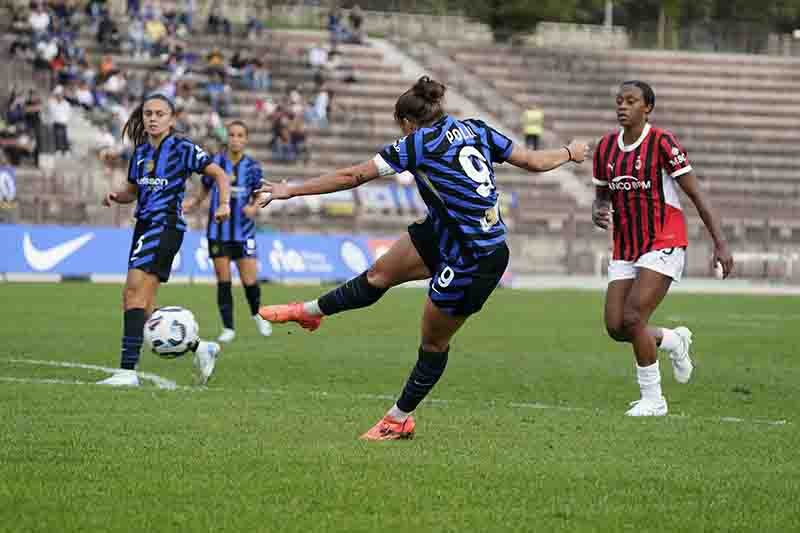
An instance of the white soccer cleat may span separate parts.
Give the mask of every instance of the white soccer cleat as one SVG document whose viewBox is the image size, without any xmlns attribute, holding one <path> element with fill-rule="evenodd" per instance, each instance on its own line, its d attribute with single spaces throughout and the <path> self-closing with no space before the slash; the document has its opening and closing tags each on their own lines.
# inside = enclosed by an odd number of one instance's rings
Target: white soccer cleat
<svg viewBox="0 0 800 533">
<path fill-rule="evenodd" d="M 224 328 L 222 332 L 217 339 L 220 342 L 225 343 L 229 343 L 235 339 L 235 330 L 228 328 Z"/>
<path fill-rule="evenodd" d="M 194 357 L 193 361 L 198 381 L 200 385 L 206 385 L 214 371 L 217 357 L 221 351 L 220 345 L 214 342 L 199 341 Z"/>
<path fill-rule="evenodd" d="M 138 376 L 134 370 L 121 369 L 110 377 L 96 383 L 99 385 L 114 386 L 121 387 L 119 386 L 138 387 L 140 384 Z"/>
<path fill-rule="evenodd" d="M 663 396 L 656 400 L 648 398 L 644 398 L 630 403 L 632 407 L 626 412 L 626 416 L 638 417 L 653 416 L 666 416 L 668 412 L 668 407 L 665 399 Z"/>
<path fill-rule="evenodd" d="M 687 327 L 677 327 L 674 331 L 681 341 L 681 347 L 677 350 L 670 352 L 669 356 L 672 364 L 674 377 L 678 383 L 688 383 L 691 377 L 694 367 L 689 353 L 692 342 L 692 333 Z"/>
<path fill-rule="evenodd" d="M 271 336 L 272 332 L 272 327 L 270 322 L 264 319 L 259 315 L 254 315 L 253 318 L 256 324 L 257 328 L 259 332 L 262 336 L 267 337 Z"/>
</svg>

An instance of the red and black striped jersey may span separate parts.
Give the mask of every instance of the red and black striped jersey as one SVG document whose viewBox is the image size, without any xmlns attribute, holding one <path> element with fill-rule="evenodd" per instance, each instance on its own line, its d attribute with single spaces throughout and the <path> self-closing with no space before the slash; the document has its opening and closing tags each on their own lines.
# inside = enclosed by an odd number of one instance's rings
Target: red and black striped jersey
<svg viewBox="0 0 800 533">
<path fill-rule="evenodd" d="M 634 261 L 647 252 L 672 247 L 685 247 L 687 243 L 686 223 L 680 204 L 676 183 L 676 179 L 692 170 L 686 152 L 671 132 L 652 126 L 648 122 L 637 141 L 630 145 L 624 145 L 622 130 L 608 134 L 601 139 L 594 153 L 594 184 L 599 187 L 606 187 L 610 189 L 613 214 L 614 259 Z"/>
</svg>

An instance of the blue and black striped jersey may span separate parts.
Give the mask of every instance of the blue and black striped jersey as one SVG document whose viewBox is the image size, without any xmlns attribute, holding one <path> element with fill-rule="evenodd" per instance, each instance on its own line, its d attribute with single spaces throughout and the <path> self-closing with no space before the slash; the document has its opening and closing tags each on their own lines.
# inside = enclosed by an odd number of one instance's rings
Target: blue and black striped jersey
<svg viewBox="0 0 800 533">
<path fill-rule="evenodd" d="M 447 115 L 431 126 L 423 128 L 383 148 L 376 160 L 379 166 L 387 165 L 395 172 L 410 171 L 415 177 L 420 194 L 427 206 L 436 232 L 439 237 L 439 246 L 442 257 L 455 264 L 461 264 L 489 254 L 505 241 L 507 229 L 500 215 L 493 165 L 503 163 L 510 156 L 513 146 L 511 140 L 480 120 L 470 119 L 459 121 Z"/>
<path fill-rule="evenodd" d="M 211 158 L 201 147 L 186 139 L 170 135 L 163 139 L 158 148 L 154 148 L 150 143 L 144 143 L 136 146 L 129 165 L 128 181 L 138 187 L 135 217 L 139 220 L 183 230 L 187 227 L 182 215 L 182 203 L 185 193 L 185 183 L 192 173 L 201 173 L 211 162 Z"/>
<path fill-rule="evenodd" d="M 229 219 L 219 223 L 215 221 L 214 214 L 219 205 L 219 190 L 213 178 L 207 175 L 202 178 L 203 185 L 210 190 L 211 197 L 210 201 L 207 234 L 208 240 L 234 241 L 243 242 L 255 237 L 255 224 L 253 220 L 245 216 L 243 210 L 250 200 L 255 191 L 260 187 L 263 176 L 262 168 L 256 160 L 248 156 L 243 156 L 236 165 L 221 152 L 213 156 L 213 162 L 222 167 L 231 178 L 230 210 L 231 214 Z"/>
</svg>

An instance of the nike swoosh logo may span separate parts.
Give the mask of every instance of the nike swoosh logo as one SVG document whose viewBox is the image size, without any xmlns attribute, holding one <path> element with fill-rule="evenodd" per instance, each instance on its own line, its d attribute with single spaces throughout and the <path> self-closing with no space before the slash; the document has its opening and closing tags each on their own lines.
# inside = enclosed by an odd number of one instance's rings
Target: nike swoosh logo
<svg viewBox="0 0 800 533">
<path fill-rule="evenodd" d="M 94 237 L 94 233 L 89 233 L 55 246 L 46 249 L 40 250 L 35 247 L 32 242 L 29 233 L 25 232 L 23 239 L 23 250 L 26 261 L 35 271 L 46 271 L 51 269 L 73 254 L 82 247 Z"/>
<path fill-rule="evenodd" d="M 146 158 L 142 158 L 144 159 L 141 159 L 137 161 L 137 165 L 139 165 L 146 160 Z"/>
</svg>

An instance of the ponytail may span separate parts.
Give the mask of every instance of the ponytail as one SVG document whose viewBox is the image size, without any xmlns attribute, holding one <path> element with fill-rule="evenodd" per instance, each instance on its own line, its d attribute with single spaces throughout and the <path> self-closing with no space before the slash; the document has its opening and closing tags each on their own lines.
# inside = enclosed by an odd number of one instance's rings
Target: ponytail
<svg viewBox="0 0 800 533">
<path fill-rule="evenodd" d="M 442 102 L 446 89 L 444 85 L 426 76 L 422 76 L 413 86 L 398 98 L 395 108 L 394 118 L 399 123 L 406 119 L 420 125 L 428 125 L 438 120 L 445 114 L 443 109 Z"/>
</svg>

